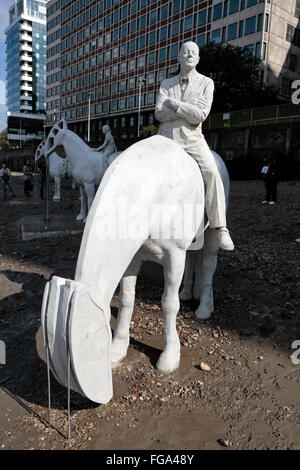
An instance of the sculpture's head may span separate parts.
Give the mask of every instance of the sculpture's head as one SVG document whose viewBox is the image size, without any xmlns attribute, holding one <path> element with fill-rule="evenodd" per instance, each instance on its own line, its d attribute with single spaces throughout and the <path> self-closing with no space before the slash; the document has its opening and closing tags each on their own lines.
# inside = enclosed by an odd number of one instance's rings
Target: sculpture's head
<svg viewBox="0 0 300 470">
<path fill-rule="evenodd" d="M 54 125 L 49 133 L 48 137 L 46 141 L 46 151 L 45 153 L 46 157 L 50 157 L 49 156 L 58 146 L 62 145 L 63 138 L 67 130 L 68 130 L 67 123 L 65 120 L 66 119 L 62 119 Z"/>
<path fill-rule="evenodd" d="M 195 69 L 200 59 L 199 52 L 199 48 L 198 46 L 195 42 L 189 41 L 182 45 L 180 49 L 179 58 L 182 73 L 183 72 L 188 72 L 193 69 Z"/>
<path fill-rule="evenodd" d="M 45 138 L 39 145 L 37 148 L 35 155 L 35 161 L 37 161 L 40 157 L 45 156 L 45 145 L 46 143 Z"/>
<path fill-rule="evenodd" d="M 102 129 L 103 134 L 107 134 L 106 133 L 111 131 L 110 127 L 108 125 L 104 125 L 102 128 Z"/>
</svg>

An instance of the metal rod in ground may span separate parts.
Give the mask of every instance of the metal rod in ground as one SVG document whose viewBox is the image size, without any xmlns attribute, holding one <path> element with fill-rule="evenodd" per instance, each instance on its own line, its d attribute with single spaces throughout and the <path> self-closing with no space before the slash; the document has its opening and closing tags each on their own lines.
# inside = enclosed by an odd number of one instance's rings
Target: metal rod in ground
<svg viewBox="0 0 300 470">
<path fill-rule="evenodd" d="M 71 437 L 71 418 L 70 413 L 71 415 L 70 408 L 70 353 L 68 349 L 68 438 L 70 441 Z"/>
<path fill-rule="evenodd" d="M 50 375 L 49 356 L 49 352 L 47 347 L 46 348 L 47 369 L 47 373 L 48 389 L 48 419 L 49 427 L 51 424 L 51 380 Z"/>
<path fill-rule="evenodd" d="M 50 183 L 49 164 L 49 160 L 50 159 L 46 158 L 46 223 L 48 224 L 50 220 Z"/>
</svg>

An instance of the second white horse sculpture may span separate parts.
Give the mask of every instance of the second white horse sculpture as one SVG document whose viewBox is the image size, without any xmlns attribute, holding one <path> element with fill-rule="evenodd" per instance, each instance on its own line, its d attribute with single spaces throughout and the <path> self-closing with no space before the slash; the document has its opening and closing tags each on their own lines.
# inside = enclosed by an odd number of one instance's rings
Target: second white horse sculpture
<svg viewBox="0 0 300 470">
<path fill-rule="evenodd" d="M 66 173 L 68 173 L 68 163 L 67 159 L 61 158 L 55 151 L 49 157 L 49 170 L 50 176 L 54 178 L 55 185 L 55 189 L 53 197 L 53 200 L 61 200 L 61 178 L 65 176 Z M 46 142 L 44 139 L 39 145 L 36 151 L 35 155 L 35 159 L 36 163 L 41 157 L 46 157 Z"/>
<path fill-rule="evenodd" d="M 66 121 L 63 119 L 53 126 L 49 134 L 46 143 L 46 153 L 48 157 L 59 146 L 63 147 L 70 165 L 70 172 L 74 180 L 79 184 L 81 198 L 81 209 L 79 215 L 75 218 L 78 220 L 85 220 L 94 198 L 96 189 L 100 182 L 108 166 L 120 152 L 116 152 L 106 159 L 103 154 L 90 147 L 76 134 L 68 129 Z"/>
</svg>

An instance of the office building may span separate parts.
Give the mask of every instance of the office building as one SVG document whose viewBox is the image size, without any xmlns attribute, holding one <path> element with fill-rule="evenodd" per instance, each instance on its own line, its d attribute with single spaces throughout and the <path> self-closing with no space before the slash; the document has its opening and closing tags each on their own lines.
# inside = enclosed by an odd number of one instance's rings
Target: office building
<svg viewBox="0 0 300 470">
<path fill-rule="evenodd" d="M 46 10 L 47 0 L 15 0 L 9 9 L 9 25 L 5 31 L 6 37 L 7 102 L 8 138 L 12 144 L 21 145 L 29 141 L 37 141 L 43 139 L 46 108 Z"/>
<path fill-rule="evenodd" d="M 71 129 L 87 139 L 89 124 L 92 140 L 98 138 L 102 124 L 109 122 L 114 135 L 121 137 L 133 137 L 137 135 L 138 119 L 140 115 L 140 127 L 154 122 L 154 108 L 159 82 L 178 71 L 178 54 L 180 46 L 184 41 L 195 40 L 200 47 L 211 41 L 234 44 L 246 47 L 263 61 L 264 83 L 277 85 L 285 97 L 289 92 L 290 83 L 297 74 L 300 50 L 298 42 L 299 0 L 275 0 L 271 1 L 251 0 L 131 0 L 50 0 L 48 6 L 47 25 L 47 125 L 48 129 L 61 115 L 66 118 Z"/>
</svg>

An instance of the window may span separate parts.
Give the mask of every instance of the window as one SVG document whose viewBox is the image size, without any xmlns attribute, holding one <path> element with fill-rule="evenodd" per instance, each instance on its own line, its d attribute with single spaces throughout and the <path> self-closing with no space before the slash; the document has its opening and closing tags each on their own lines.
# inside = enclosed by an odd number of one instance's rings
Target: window
<svg viewBox="0 0 300 470">
<path fill-rule="evenodd" d="M 257 0 L 247 0 L 247 6 L 248 8 L 253 6 L 257 4 Z"/>
<path fill-rule="evenodd" d="M 212 32 L 212 41 L 216 43 L 217 44 L 221 42 L 221 29 L 217 29 L 213 31 Z"/>
<path fill-rule="evenodd" d="M 286 40 L 292 43 L 293 41 L 295 28 L 291 25 L 289 24 L 287 25 Z"/>
<path fill-rule="evenodd" d="M 244 21 L 242 21 L 244 20 L 240 21 L 239 26 L 239 37 L 242 37 L 244 32 Z"/>
<path fill-rule="evenodd" d="M 197 44 L 199 48 L 200 48 L 205 45 L 205 34 L 201 34 L 203 35 L 198 36 L 197 40 Z"/>
<path fill-rule="evenodd" d="M 293 72 L 296 72 L 297 70 L 297 57 L 296 55 L 291 53 L 289 56 L 289 70 Z"/>
<path fill-rule="evenodd" d="M 179 33 L 179 22 L 177 21 L 178 22 L 174 22 L 171 27 L 171 35 L 174 36 L 178 35 Z"/>
<path fill-rule="evenodd" d="M 165 61 L 167 59 L 166 54 L 167 56 L 166 52 L 166 48 L 162 48 L 161 50 L 160 48 L 159 55 L 159 62 Z"/>
<path fill-rule="evenodd" d="M 190 31 L 193 27 L 193 17 L 192 15 L 186 18 L 185 19 L 185 23 L 184 30 L 186 31 Z"/>
<path fill-rule="evenodd" d="M 256 20 L 256 16 L 253 16 L 253 17 L 246 19 L 245 26 L 245 35 L 247 35 L 255 33 Z"/>
<path fill-rule="evenodd" d="M 198 26 L 201 26 L 206 24 L 207 9 L 206 11 L 206 9 L 199 12 L 198 17 Z"/>
<path fill-rule="evenodd" d="M 296 0 L 295 11 L 295 15 L 296 17 L 300 17 L 300 0 Z"/>
<path fill-rule="evenodd" d="M 267 33 L 269 26 L 269 14 L 266 14 L 265 21 L 265 30 Z"/>
<path fill-rule="evenodd" d="M 232 14 L 238 11 L 239 9 L 239 0 L 230 0 L 229 10 L 229 14 Z"/>
<path fill-rule="evenodd" d="M 238 23 L 235 23 L 228 26 L 228 31 L 227 40 L 232 40 L 237 38 L 237 29 Z"/>
<path fill-rule="evenodd" d="M 259 42 L 260 43 L 256 43 L 255 56 L 260 59 L 261 57 L 261 43 Z"/>
<path fill-rule="evenodd" d="M 221 2 L 219 3 L 213 7 L 213 19 L 214 21 L 220 19 L 222 16 L 222 11 L 223 3 Z"/>
<path fill-rule="evenodd" d="M 257 31 L 262 31 L 263 23 L 263 14 L 259 14 L 258 17 L 257 27 Z"/>
</svg>

